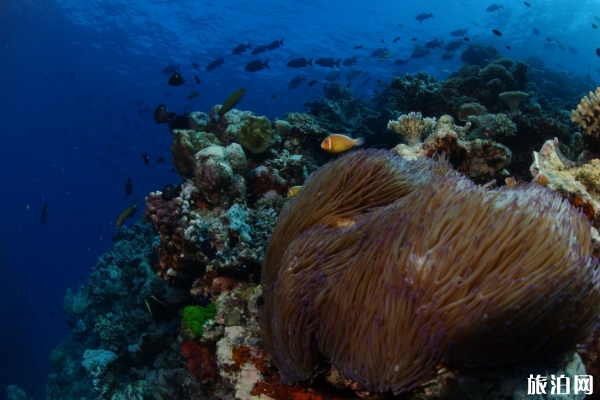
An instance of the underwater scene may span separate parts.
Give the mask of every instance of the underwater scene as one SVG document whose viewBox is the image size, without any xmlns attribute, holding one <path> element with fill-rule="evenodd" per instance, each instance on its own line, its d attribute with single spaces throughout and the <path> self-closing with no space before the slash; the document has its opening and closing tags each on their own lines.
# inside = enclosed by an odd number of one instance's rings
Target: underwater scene
<svg viewBox="0 0 600 400">
<path fill-rule="evenodd" d="M 275 1 L 4 0 L 0 6 L 0 104 L 2 112 L 0 239 L 0 399 L 279 400 L 600 399 L 600 4 L 599 0 L 462 1 Z"/>
</svg>

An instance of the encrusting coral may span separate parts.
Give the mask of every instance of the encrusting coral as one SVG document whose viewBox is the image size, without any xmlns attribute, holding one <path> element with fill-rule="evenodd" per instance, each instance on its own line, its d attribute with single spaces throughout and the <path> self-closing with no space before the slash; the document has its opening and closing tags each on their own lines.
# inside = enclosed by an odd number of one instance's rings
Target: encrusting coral
<svg viewBox="0 0 600 400">
<path fill-rule="evenodd" d="M 423 118 L 421 112 L 411 112 L 408 114 L 404 114 L 399 116 L 397 121 L 389 121 L 388 125 L 388 129 L 392 130 L 400 134 L 407 142 L 410 147 L 420 142 L 422 137 L 435 127 L 436 118 Z"/>
<path fill-rule="evenodd" d="M 585 134 L 593 136 L 600 136 L 600 87 L 598 87 L 595 93 L 589 91 L 589 99 L 586 95 L 582 99 L 576 110 L 571 110 L 572 122 L 573 122 L 580 126 Z"/>
<path fill-rule="evenodd" d="M 446 162 L 421 158 L 409 162 L 386 151 L 355 151 L 319 169 L 310 177 L 296 197 L 283 208 L 268 247 L 262 273 L 266 298 L 260 313 L 261 334 L 266 347 L 285 382 L 307 381 L 325 372 L 329 365 L 342 375 L 370 392 L 401 394 L 429 380 L 440 362 L 486 367 L 541 360 L 562 354 L 586 340 L 597 326 L 600 303 L 598 260 L 591 257 L 590 225 L 586 218 L 553 192 L 534 183 L 495 189 L 477 185 L 450 168 Z"/>
<path fill-rule="evenodd" d="M 512 117 L 520 115 L 519 105 L 521 101 L 528 97 L 528 93 L 519 91 L 511 91 L 505 92 L 499 94 L 500 99 L 507 103 L 510 109 L 509 115 Z"/>
</svg>

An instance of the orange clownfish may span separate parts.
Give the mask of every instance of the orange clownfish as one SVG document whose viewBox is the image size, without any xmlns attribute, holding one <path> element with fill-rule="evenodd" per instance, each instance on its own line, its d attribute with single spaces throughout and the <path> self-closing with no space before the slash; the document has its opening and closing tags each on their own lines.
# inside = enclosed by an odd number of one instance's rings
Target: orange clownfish
<svg viewBox="0 0 600 400">
<path fill-rule="evenodd" d="M 347 150 L 355 146 L 359 146 L 364 144 L 364 139 L 362 138 L 353 139 L 345 135 L 339 134 L 330 134 L 321 144 L 321 148 L 329 152 L 334 153 L 339 153 Z"/>
<path fill-rule="evenodd" d="M 544 172 L 540 172 L 535 176 L 534 181 L 540 185 L 545 186 L 546 186 L 551 183 L 551 181 L 547 174 L 544 173 Z"/>
<path fill-rule="evenodd" d="M 287 192 L 287 196 L 290 197 L 294 197 L 298 192 L 301 188 L 303 186 L 292 186 Z"/>
</svg>

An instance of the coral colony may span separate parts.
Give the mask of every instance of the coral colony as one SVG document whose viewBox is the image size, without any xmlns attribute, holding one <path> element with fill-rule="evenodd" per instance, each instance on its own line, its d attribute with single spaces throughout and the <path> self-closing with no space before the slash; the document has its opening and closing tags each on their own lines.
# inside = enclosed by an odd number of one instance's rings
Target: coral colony
<svg viewBox="0 0 600 400">
<path fill-rule="evenodd" d="M 386 399 L 403 393 L 406 398 L 519 398 L 558 385 L 559 390 L 590 391 L 586 375 L 600 380 L 598 333 L 600 294 L 597 258 L 600 197 L 599 87 L 572 112 L 572 120 L 582 131 L 574 134 L 569 116 L 551 111 L 554 106 L 541 96 L 549 89 L 539 80 L 536 93 L 525 88 L 546 67 L 536 58 L 523 63 L 500 57 L 494 49 L 471 45 L 461 56 L 466 65 L 443 82 L 422 73 L 395 78 L 371 104 L 354 97 L 352 90 L 334 82 L 327 87 L 323 101 L 310 103 L 311 114 L 292 113 L 274 121 L 232 107 L 245 91 L 229 102 L 226 113 L 217 104 L 210 113 L 196 112 L 171 118 L 173 164 L 181 180 L 146 195 L 144 219 L 117 229 L 116 244 L 100 259 L 86 284 L 65 294 L 64 311 L 72 321 L 73 333 L 50 354 L 53 372 L 48 381 L 49 398 L 169 399 Z M 334 133 L 350 144 L 341 155 L 325 151 L 320 144 Z M 387 133 L 386 149 L 371 149 L 381 131 Z M 550 381 L 550 375 L 567 379 Z"/>
</svg>

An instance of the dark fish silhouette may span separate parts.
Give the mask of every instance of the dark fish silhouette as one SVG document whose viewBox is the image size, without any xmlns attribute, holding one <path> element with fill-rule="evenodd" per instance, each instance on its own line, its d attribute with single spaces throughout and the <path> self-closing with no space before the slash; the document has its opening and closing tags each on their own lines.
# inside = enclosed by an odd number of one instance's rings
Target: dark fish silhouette
<svg viewBox="0 0 600 400">
<path fill-rule="evenodd" d="M 252 49 L 251 47 L 251 43 L 246 44 L 248 45 L 242 44 L 241 44 L 234 48 L 233 52 L 232 53 L 233 55 L 237 55 L 247 51 L 248 49 Z"/>
<path fill-rule="evenodd" d="M 285 65 L 292 68 L 301 68 L 306 67 L 310 65 L 312 68 L 312 62 L 313 58 L 309 59 L 311 60 L 306 60 L 306 59 L 302 57 L 303 58 L 298 58 L 290 60 L 290 61 Z"/>
<path fill-rule="evenodd" d="M 224 64 L 224 60 L 221 56 L 220 53 L 218 57 L 218 58 L 207 65 L 209 66 L 206 67 L 206 71 L 211 71 L 217 68 L 221 65 Z"/>
<path fill-rule="evenodd" d="M 191 64 L 194 69 L 199 70 L 200 66 L 200 64 L 196 62 L 192 62 Z"/>
<path fill-rule="evenodd" d="M 401 39 L 401 37 L 397 37 L 393 39 L 393 43 L 395 43 Z"/>
<path fill-rule="evenodd" d="M 181 192 L 181 185 L 175 186 L 171 184 L 167 184 L 163 189 L 161 194 L 161 198 L 166 201 L 169 201 L 177 197 Z"/>
<path fill-rule="evenodd" d="M 486 9 L 486 12 L 493 12 L 502 9 L 504 9 L 503 5 L 499 5 L 493 4 Z"/>
<path fill-rule="evenodd" d="M 444 42 L 437 39 L 435 39 L 430 41 L 425 44 L 425 48 L 430 49 L 434 49 L 438 47 L 441 47 L 443 43 Z"/>
<path fill-rule="evenodd" d="M 506 49 L 511 50 L 511 46 L 508 45 L 507 44 Z"/>
<path fill-rule="evenodd" d="M 530 7 L 532 6 L 527 2 L 523 2 L 525 6 Z"/>
<path fill-rule="evenodd" d="M 532 31 L 533 31 L 534 34 L 539 36 L 540 34 L 540 33 L 539 29 L 534 27 Z"/>
<path fill-rule="evenodd" d="M 466 36 L 468 28 L 464 29 L 462 29 L 456 30 L 450 33 L 451 36 L 459 37 L 462 36 Z"/>
<path fill-rule="evenodd" d="M 500 37 L 503 36 L 502 32 L 498 31 L 500 30 L 494 29 L 492 31 L 495 35 Z"/>
<path fill-rule="evenodd" d="M 162 157 L 159 157 L 156 161 L 156 163 L 160 163 L 165 161 L 165 158 L 161 156 Z"/>
<path fill-rule="evenodd" d="M 45 223 L 47 219 L 48 213 L 48 204 L 46 203 L 45 202 L 42 208 L 41 217 L 41 224 Z"/>
<path fill-rule="evenodd" d="M 201 82 L 199 77 L 198 76 L 194 76 L 194 78 L 197 84 L 200 84 Z"/>
<path fill-rule="evenodd" d="M 266 46 L 267 50 L 271 51 L 283 45 L 283 38 L 279 41 L 275 40 L 275 41 Z"/>
<path fill-rule="evenodd" d="M 470 42 L 470 38 L 468 37 L 464 37 L 463 40 L 467 42 Z"/>
<path fill-rule="evenodd" d="M 385 47 L 383 48 L 379 48 L 375 50 L 371 53 L 371 57 L 379 57 L 384 54 L 389 52 L 389 50 Z"/>
<path fill-rule="evenodd" d="M 157 124 L 170 122 L 171 121 L 176 117 L 175 113 L 171 113 L 169 112 L 167 107 L 163 104 L 159 104 L 155 110 L 154 113 L 154 117 L 155 121 Z"/>
<path fill-rule="evenodd" d="M 252 72 L 256 72 L 261 70 L 266 67 L 266 68 L 270 69 L 269 65 L 268 64 L 269 59 L 267 59 L 264 63 L 259 60 L 256 60 L 251 62 L 246 65 L 245 70 L 245 71 Z"/>
<path fill-rule="evenodd" d="M 150 160 L 150 159 L 146 153 L 144 153 L 141 155 L 144 161 L 144 164 L 148 164 Z"/>
<path fill-rule="evenodd" d="M 127 195 L 130 195 L 132 192 L 132 183 L 130 178 L 128 178 L 125 184 L 125 190 Z"/>
<path fill-rule="evenodd" d="M 179 71 L 179 65 L 172 65 L 165 67 L 162 71 L 162 73 L 167 75 L 172 74 Z"/>
<path fill-rule="evenodd" d="M 356 50 L 358 50 L 362 49 L 363 46 L 354 46 L 355 51 Z"/>
<path fill-rule="evenodd" d="M 446 46 L 446 50 L 447 52 L 451 52 L 457 50 L 462 44 L 462 39 L 456 41 L 454 41 L 450 43 Z"/>
<path fill-rule="evenodd" d="M 266 45 L 262 45 L 254 49 L 251 53 L 252 55 L 256 55 L 261 53 L 266 52 L 267 48 L 267 46 Z"/>
<path fill-rule="evenodd" d="M 354 64 L 355 66 L 356 64 L 356 57 L 352 57 L 354 58 L 348 58 L 344 60 L 342 64 L 345 66 L 350 66 Z"/>
<path fill-rule="evenodd" d="M 199 96 L 199 93 L 198 92 L 194 92 L 190 94 L 187 97 L 188 100 Z"/>
<path fill-rule="evenodd" d="M 551 41 L 552 43 L 552 39 L 550 38 L 546 38 L 546 42 L 550 43 Z"/>
<path fill-rule="evenodd" d="M 425 57 L 430 54 L 429 49 L 426 50 L 426 51 L 421 48 L 416 48 L 410 56 L 410 58 L 412 58 L 416 59 Z"/>
<path fill-rule="evenodd" d="M 579 53 L 577 51 L 576 49 L 572 47 L 568 47 L 567 49 L 570 50 L 568 51 L 575 55 Z"/>
<path fill-rule="evenodd" d="M 320 66 L 325 67 L 333 68 L 335 66 L 339 68 L 339 64 L 341 60 L 339 59 L 335 62 L 333 58 L 320 58 L 316 60 L 315 59 L 315 63 Z"/>
<path fill-rule="evenodd" d="M 397 59 L 399 60 L 395 60 L 393 64 L 396 65 L 401 65 L 399 66 L 406 65 L 408 64 L 408 61 L 403 59 Z"/>
<path fill-rule="evenodd" d="M 596 50 L 596 54 L 599 58 L 600 56 L 600 48 L 597 48 Z"/>
<path fill-rule="evenodd" d="M 452 60 L 454 55 L 454 52 L 447 52 L 443 54 L 442 53 L 441 59 L 444 60 Z"/>
<path fill-rule="evenodd" d="M 185 81 L 181 73 L 179 72 L 175 72 L 177 73 L 174 73 L 169 77 L 168 84 L 172 86 L 178 86 L 182 85 Z"/>
<path fill-rule="evenodd" d="M 308 83 L 308 85 L 309 87 L 314 85 L 317 81 L 316 79 L 313 80 Z"/>
<path fill-rule="evenodd" d="M 419 21 L 421 23 L 425 20 L 431 18 L 433 18 L 433 14 L 429 13 L 430 14 L 424 13 L 420 13 L 415 19 Z"/>
<path fill-rule="evenodd" d="M 302 76 L 298 76 L 291 79 L 288 85 L 288 90 L 293 90 L 297 88 L 301 83 L 302 81 L 306 81 L 306 76 L 300 77 Z"/>
<path fill-rule="evenodd" d="M 597 29 L 598 27 L 596 24 L 592 23 L 592 27 L 593 29 Z"/>
</svg>

